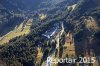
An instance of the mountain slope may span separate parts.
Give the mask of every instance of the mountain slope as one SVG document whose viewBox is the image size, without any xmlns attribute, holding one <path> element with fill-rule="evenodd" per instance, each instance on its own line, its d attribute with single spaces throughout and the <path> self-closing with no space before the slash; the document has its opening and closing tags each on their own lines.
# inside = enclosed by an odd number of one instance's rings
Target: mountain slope
<svg viewBox="0 0 100 66">
<path fill-rule="evenodd" d="M 57 0 L 58 4 L 52 6 L 52 8 L 49 7 L 49 8 L 44 7 L 44 9 L 41 9 L 41 8 L 35 11 L 35 19 L 37 23 L 36 23 L 34 27 L 32 24 L 32 30 L 27 36 L 23 36 L 19 37 L 13 39 L 8 43 L 3 46 L 1 46 L 0 53 L 0 59 L 2 63 L 3 61 L 4 65 L 6 65 L 10 66 L 10 65 L 14 66 L 18 65 L 16 66 L 36 66 L 36 65 L 40 66 L 45 62 L 47 57 L 53 52 L 51 51 L 49 51 L 54 49 L 55 45 L 54 45 L 56 42 L 53 44 L 49 44 L 49 43 L 48 39 L 43 37 L 42 34 L 48 30 L 50 29 L 48 28 L 53 28 L 54 26 L 52 25 L 62 22 L 60 23 L 64 22 L 65 34 L 65 36 L 67 32 L 71 32 L 73 33 L 73 37 L 72 37 L 74 41 L 75 45 L 71 45 L 70 47 L 70 42 L 64 46 L 68 45 L 69 52 L 64 53 L 67 50 L 67 48 L 62 48 L 63 44 L 65 40 L 64 35 L 63 37 L 62 35 L 63 39 L 60 39 L 62 43 L 59 45 L 61 45 L 60 48 L 64 54 L 72 52 L 76 57 L 81 56 L 87 56 L 88 50 L 90 51 L 94 51 L 95 56 L 99 56 L 100 55 L 100 51 L 98 51 L 100 47 L 99 35 L 100 33 L 100 25 L 99 21 L 100 17 L 100 6 L 98 2 L 97 4 L 97 0 L 84 0 L 78 1 L 78 3 L 73 2 L 73 0 L 72 1 L 71 3 L 68 3 L 72 0 L 68 0 L 67 3 L 65 1 L 61 2 Z M 39 20 L 38 16 L 41 12 L 44 13 L 42 12 L 46 13 L 46 19 L 42 21 L 40 20 Z M 64 66 L 67 64 L 62 64 L 59 66 Z M 57 56 L 58 55 L 56 51 L 55 56 Z M 47 3 L 49 1 L 43 1 Z M 83 55 L 84 52 L 87 55 Z M 66 57 L 68 56 L 66 55 L 62 55 Z M 73 65 L 75 66 L 77 64 Z M 67 6 L 62 6 L 65 5 Z M 40 54 L 38 53 L 41 52 Z M 71 49 L 73 50 L 70 50 Z M 40 61 L 37 61 L 38 60 Z"/>
<path fill-rule="evenodd" d="M 28 34 L 30 31 L 31 26 L 33 21 L 34 20 L 30 19 L 26 22 L 25 26 L 23 21 L 19 26 L 16 26 L 14 30 L 11 31 L 5 35 L 0 38 L 0 45 L 5 44 L 3 43 L 8 43 L 9 41 L 10 40 L 14 38 L 19 36 Z"/>
</svg>

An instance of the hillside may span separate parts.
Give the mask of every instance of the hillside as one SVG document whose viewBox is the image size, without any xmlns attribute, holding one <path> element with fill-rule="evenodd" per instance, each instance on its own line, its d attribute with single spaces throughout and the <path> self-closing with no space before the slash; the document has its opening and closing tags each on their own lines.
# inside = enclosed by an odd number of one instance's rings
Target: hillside
<svg viewBox="0 0 100 66">
<path fill-rule="evenodd" d="M 31 11 L 31 10 L 25 13 L 23 18 L 28 17 L 26 18 L 30 17 L 34 20 L 32 22 L 30 18 L 25 25 L 23 21 L 16 26 L 18 27 L 14 27 L 14 29 L 6 34 L 4 35 L 7 36 L 3 39 L 8 39 L 10 40 L 10 42 L 3 44 L 5 45 L 0 46 L 0 64 L 6 66 L 50 66 L 48 65 L 57 66 L 67 66 L 65 65 L 72 66 L 94 66 L 98 66 L 100 65 L 98 57 L 100 56 L 100 50 L 99 52 L 100 46 L 100 5 L 99 0 L 61 0 L 63 1 L 55 0 L 43 0 L 40 4 L 35 11 Z M 47 57 L 50 57 L 56 59 L 63 58 L 61 59 L 70 58 L 77 58 L 77 63 L 56 63 L 58 64 L 47 63 Z M 79 59 L 79 57 L 95 57 L 96 62 L 92 63 L 78 63 Z M 23 35 L 23 34 L 27 34 L 28 35 Z M 28 9 L 27 6 L 26 9 Z M 18 7 L 21 9 L 19 6 Z M 19 36 L 22 35 L 24 36 Z M 15 37 L 18 36 L 20 37 Z M 5 42 L 4 40 L 2 41 Z M 23 26 L 24 24 L 24 28 Z"/>
<path fill-rule="evenodd" d="M 8 43 L 9 41 L 10 40 L 16 37 L 24 35 L 27 35 L 30 31 L 33 20 L 31 19 L 29 19 L 26 23 L 26 25 L 23 21 L 19 26 L 16 26 L 14 30 L 11 31 L 5 35 L 0 38 L 0 45 L 5 44 L 3 43 Z M 25 25 L 24 26 L 24 24 L 25 24 Z"/>
</svg>

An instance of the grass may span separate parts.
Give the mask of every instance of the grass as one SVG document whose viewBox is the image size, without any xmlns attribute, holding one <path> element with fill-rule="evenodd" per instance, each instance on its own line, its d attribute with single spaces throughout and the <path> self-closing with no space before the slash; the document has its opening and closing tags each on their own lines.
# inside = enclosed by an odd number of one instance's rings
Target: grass
<svg viewBox="0 0 100 66">
<path fill-rule="evenodd" d="M 29 19 L 24 27 L 24 28 L 23 28 L 24 23 L 23 22 L 16 28 L 5 35 L 1 37 L 1 39 L 0 39 L 0 45 L 3 45 L 5 43 L 9 42 L 9 40 L 10 40 L 18 36 L 21 36 L 21 35 L 28 34 L 30 32 L 30 28 L 32 24 L 33 19 Z M 22 30 L 23 29 L 23 30 Z"/>
<path fill-rule="evenodd" d="M 86 27 L 90 29 L 92 29 L 96 31 L 100 29 L 99 28 L 94 18 L 92 16 L 91 19 L 86 20 Z"/>
<path fill-rule="evenodd" d="M 69 43 L 65 43 L 65 45 L 63 47 L 67 48 L 63 50 L 63 56 L 61 57 L 65 58 L 67 54 L 69 58 L 70 57 L 75 57 L 75 48 L 74 44 L 69 45 L 71 44 Z"/>
<path fill-rule="evenodd" d="M 41 14 L 39 15 L 40 19 L 41 20 L 42 20 L 46 19 L 47 15 L 43 14 Z"/>
<path fill-rule="evenodd" d="M 40 63 L 43 56 L 42 49 L 41 48 L 37 48 L 38 51 L 36 59 L 36 64 Z"/>
</svg>

